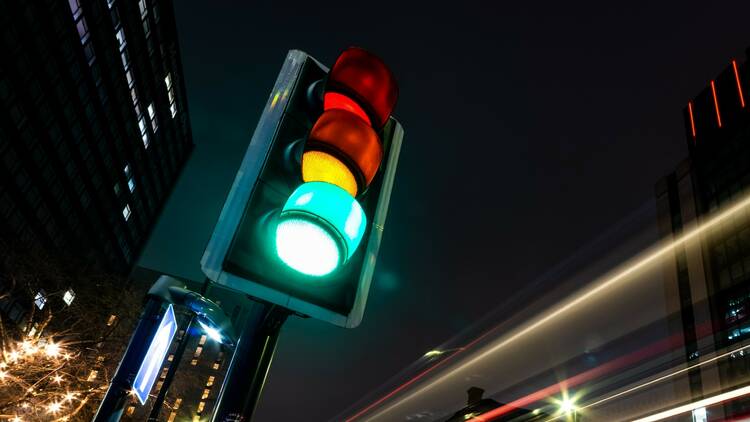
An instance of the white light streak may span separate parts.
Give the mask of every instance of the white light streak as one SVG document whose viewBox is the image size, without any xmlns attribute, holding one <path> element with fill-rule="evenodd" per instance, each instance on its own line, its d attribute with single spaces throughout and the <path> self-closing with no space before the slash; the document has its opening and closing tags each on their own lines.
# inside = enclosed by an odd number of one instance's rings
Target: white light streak
<svg viewBox="0 0 750 422">
<path fill-rule="evenodd" d="M 662 420 L 684 413 L 690 412 L 698 408 L 706 407 L 726 401 L 749 394 L 750 394 L 750 386 L 744 387 L 724 393 L 705 399 L 658 413 L 644 418 L 634 420 L 633 422 L 652 422 Z"/>
<path fill-rule="evenodd" d="M 497 340 L 494 344 L 472 358 L 439 376 L 434 380 L 413 391 L 389 406 L 373 414 L 370 419 L 387 413 L 405 402 L 422 395 L 429 390 L 468 367 L 477 363 L 531 333 L 537 329 L 558 318 L 563 316 L 578 306 L 598 296 L 616 285 L 626 281 L 634 274 L 672 253 L 675 248 L 697 238 L 708 230 L 733 217 L 750 205 L 750 194 L 733 205 L 709 218 L 702 224 L 685 233 L 681 236 L 647 254 L 619 272 L 595 285 L 588 290 L 568 300 L 546 314 L 542 313 L 527 323 Z"/>
</svg>

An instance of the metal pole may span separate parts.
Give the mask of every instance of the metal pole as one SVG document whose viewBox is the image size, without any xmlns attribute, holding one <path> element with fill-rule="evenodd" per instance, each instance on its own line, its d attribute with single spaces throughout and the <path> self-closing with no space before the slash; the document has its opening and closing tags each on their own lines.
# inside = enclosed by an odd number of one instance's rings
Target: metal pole
<svg viewBox="0 0 750 422">
<path fill-rule="evenodd" d="M 125 353 L 120 362 L 105 396 L 93 420 L 95 422 L 116 422 L 120 420 L 136 374 L 144 358 L 151 340 L 155 334 L 161 319 L 162 303 L 149 296 L 137 326 L 132 336 Z"/>
<path fill-rule="evenodd" d="M 212 422 L 247 422 L 251 421 L 269 370 L 281 328 L 289 313 L 288 309 L 263 303 L 256 303 L 252 308 L 238 341 L 219 394 Z"/>
<path fill-rule="evenodd" d="M 160 412 L 167 393 L 180 364 L 181 360 L 190 338 L 189 333 L 192 324 L 195 319 L 195 315 L 193 313 L 189 319 L 185 329 L 184 334 L 179 343 L 174 353 L 173 360 L 169 366 L 168 371 L 156 397 L 147 421 L 158 421 Z"/>
</svg>

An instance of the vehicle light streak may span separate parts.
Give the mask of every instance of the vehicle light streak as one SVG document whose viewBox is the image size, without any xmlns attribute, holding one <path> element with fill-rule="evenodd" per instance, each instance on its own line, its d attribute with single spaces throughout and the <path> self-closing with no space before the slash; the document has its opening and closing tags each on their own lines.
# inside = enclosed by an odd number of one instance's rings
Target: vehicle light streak
<svg viewBox="0 0 750 422">
<path fill-rule="evenodd" d="M 682 333 L 678 333 L 655 343 L 601 365 L 549 386 L 471 419 L 474 422 L 485 422 L 490 421 L 514 410 L 547 398 L 567 389 L 601 377 L 607 374 L 668 351 L 674 350 L 685 342 Z M 710 323 L 704 323 L 696 329 L 698 336 L 702 337 L 712 334 Z M 588 405 L 583 407 L 579 406 L 579 411 L 592 405 Z"/>
<path fill-rule="evenodd" d="M 638 390 L 660 382 L 673 377 L 708 364 L 731 355 L 731 354 L 750 349 L 750 344 L 743 346 L 713 357 L 692 365 L 675 371 L 640 384 L 607 397 L 585 405 L 579 406 L 579 410 L 583 410 L 594 407 L 621 396 L 629 394 Z M 565 416 L 563 415 L 544 420 L 544 422 L 551 422 Z M 481 415 L 486 416 L 487 414 Z M 472 420 L 477 421 L 477 419 Z M 709 323 L 704 324 L 708 325 Z"/>
<path fill-rule="evenodd" d="M 652 422 L 662 420 L 703 407 L 707 407 L 750 394 L 750 386 L 744 387 L 691 403 L 684 405 L 655 414 L 642 418 L 634 420 L 633 422 Z"/>
<path fill-rule="evenodd" d="M 722 122 L 719 107 L 717 95 L 716 93 L 715 82 L 712 80 L 710 84 L 712 90 L 713 98 L 716 114 L 718 126 L 720 129 L 722 126 Z"/>
<path fill-rule="evenodd" d="M 697 238 L 704 233 L 737 214 L 750 205 L 750 195 L 749 195 L 715 215 L 707 219 L 701 224 L 666 244 L 657 248 L 639 259 L 624 269 L 607 278 L 578 295 L 573 297 L 546 313 L 541 314 L 535 319 L 498 339 L 495 344 L 428 383 L 405 396 L 372 416 L 373 418 L 377 416 L 388 412 L 405 402 L 424 393 L 468 367 L 477 363 L 529 334 L 553 320 L 566 314 L 578 306 L 598 296 L 614 286 L 627 281 L 630 276 L 672 253 L 675 248 Z M 412 385 L 416 378 L 402 385 L 348 419 L 347 422 L 355 420 L 404 389 L 407 385 Z M 426 371 L 432 371 L 439 365 L 443 365 L 442 361 Z M 416 376 L 420 378 L 426 376 L 424 372 Z"/>
</svg>

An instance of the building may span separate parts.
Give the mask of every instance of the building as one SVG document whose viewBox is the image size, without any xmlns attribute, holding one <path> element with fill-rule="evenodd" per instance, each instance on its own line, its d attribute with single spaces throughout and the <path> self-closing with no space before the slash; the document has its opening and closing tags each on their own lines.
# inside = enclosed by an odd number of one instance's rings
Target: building
<svg viewBox="0 0 750 422">
<path fill-rule="evenodd" d="M 739 199 L 748 196 L 750 185 L 750 104 L 750 64 L 732 59 L 726 68 L 686 105 L 683 113 L 689 156 L 671 173 L 655 184 L 660 232 L 666 237 L 679 236 Z M 671 324 L 670 331 L 682 333 L 684 338 L 683 354 L 688 365 L 717 351 L 729 351 L 750 338 L 750 228 L 747 213 L 739 213 L 696 239 L 676 248 L 674 259 L 665 265 L 665 288 L 668 312 L 677 312 L 682 317 Z M 688 396 L 695 399 L 747 383 L 750 372 L 750 360 L 744 352 L 720 361 L 718 365 L 706 365 L 690 371 L 686 381 L 675 385 L 679 396 Z M 721 410 L 731 415 L 747 414 L 750 409 L 750 401 L 738 400 L 724 406 Z"/>
<path fill-rule="evenodd" d="M 1 183 L 0 206 L 2 235 L 30 244 L 71 251 L 116 272 L 127 273 L 138 255 L 191 149 L 192 144 L 171 2 L 81 1 L 71 0 L 67 2 L 1 2 L 0 20 L 3 28 L 3 61 L 0 67 L 0 98 L 3 110 L 0 126 Z"/>
<path fill-rule="evenodd" d="M 24 2 L 0 0 L 0 145 L 0 238 L 7 247 L 40 248 L 114 274 L 127 275 L 138 257 L 193 147 L 172 0 L 84 0 Z M 10 315 L 18 316 L 20 305 L 6 299 L 0 306 Z"/>
</svg>

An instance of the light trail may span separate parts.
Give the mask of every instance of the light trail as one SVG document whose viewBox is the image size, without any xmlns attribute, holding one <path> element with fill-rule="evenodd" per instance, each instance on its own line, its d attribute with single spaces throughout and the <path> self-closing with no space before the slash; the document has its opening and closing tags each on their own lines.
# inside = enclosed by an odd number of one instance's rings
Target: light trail
<svg viewBox="0 0 750 422">
<path fill-rule="evenodd" d="M 734 353 L 750 349 L 750 344 L 749 344 L 733 350 L 695 364 L 667 374 L 612 395 L 592 403 L 577 408 L 580 410 L 591 408 L 621 396 L 628 394 L 678 375 L 700 367 L 728 356 Z M 544 422 L 549 422 L 557 420 L 565 416 L 565 414 L 545 420 Z M 482 419 L 473 419 L 475 421 Z M 487 414 L 481 415 L 486 416 Z"/>
<path fill-rule="evenodd" d="M 566 379 L 491 410 L 473 418 L 472 422 L 485 422 L 493 420 L 518 408 L 522 408 L 528 405 L 552 396 L 562 391 L 564 393 L 570 388 L 601 377 L 607 374 L 668 351 L 672 350 L 684 344 L 683 335 L 679 333 L 630 353 Z M 711 323 L 704 323 L 695 330 L 702 337 L 713 334 Z M 556 417 L 547 421 L 559 419 Z"/>
<path fill-rule="evenodd" d="M 684 405 L 642 418 L 634 420 L 632 422 L 653 422 L 666 419 L 675 416 L 703 407 L 707 407 L 750 394 L 750 386 L 748 386 L 737 389 L 695 402 Z"/>
<path fill-rule="evenodd" d="M 375 418 L 422 394 L 468 367 L 482 360 L 558 317 L 562 316 L 574 308 L 614 286 L 626 280 L 632 275 L 645 268 L 673 251 L 675 247 L 681 246 L 735 215 L 750 204 L 750 195 L 708 219 L 702 224 L 688 231 L 671 242 L 659 248 L 635 262 L 628 267 L 603 281 L 589 290 L 571 299 L 545 315 L 541 315 L 535 320 L 499 339 L 496 344 L 473 358 L 461 364 L 389 406 L 372 415 L 370 419 Z M 346 420 L 352 421 L 365 414 L 378 404 L 393 396 L 393 394 L 389 394 Z"/>
</svg>

